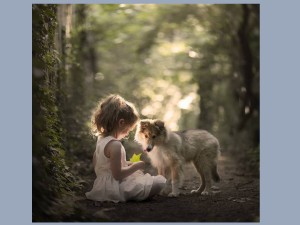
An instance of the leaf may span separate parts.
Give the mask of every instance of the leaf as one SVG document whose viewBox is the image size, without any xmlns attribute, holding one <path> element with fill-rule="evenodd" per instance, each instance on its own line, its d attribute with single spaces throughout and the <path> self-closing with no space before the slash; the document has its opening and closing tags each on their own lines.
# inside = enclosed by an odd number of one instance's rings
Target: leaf
<svg viewBox="0 0 300 225">
<path fill-rule="evenodd" d="M 140 158 L 142 153 L 141 153 L 137 155 L 134 153 L 132 157 L 130 158 L 130 162 L 137 162 L 141 161 Z"/>
</svg>

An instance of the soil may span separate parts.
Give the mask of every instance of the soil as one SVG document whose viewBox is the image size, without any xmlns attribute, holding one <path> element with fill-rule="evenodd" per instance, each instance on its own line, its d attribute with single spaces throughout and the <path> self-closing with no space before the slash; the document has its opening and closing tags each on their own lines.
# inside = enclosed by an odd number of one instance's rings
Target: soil
<svg viewBox="0 0 300 225">
<path fill-rule="evenodd" d="M 80 213 L 89 212 L 85 216 L 82 215 L 80 220 L 91 221 L 126 222 L 259 222 L 260 195 L 259 192 L 259 178 L 249 173 L 241 172 L 236 161 L 227 154 L 223 154 L 219 162 L 218 168 L 221 179 L 219 183 L 214 184 L 216 187 L 213 195 L 208 195 L 190 194 L 190 191 L 198 187 L 201 183 L 200 178 L 192 164 L 185 165 L 185 180 L 183 188 L 181 190 L 182 194 L 177 197 L 155 196 L 151 199 L 141 202 L 114 203 L 106 202 L 94 202 L 86 199 L 84 195 L 75 201 L 76 207 L 80 209 Z M 89 186 L 86 187 L 87 191 L 91 189 L 93 178 L 89 178 Z"/>
</svg>

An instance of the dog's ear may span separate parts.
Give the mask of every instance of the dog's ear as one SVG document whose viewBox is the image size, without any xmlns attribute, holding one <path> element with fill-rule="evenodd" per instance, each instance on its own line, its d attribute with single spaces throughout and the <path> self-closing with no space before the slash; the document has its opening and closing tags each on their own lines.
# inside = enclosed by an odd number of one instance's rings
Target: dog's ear
<svg viewBox="0 0 300 225">
<path fill-rule="evenodd" d="M 164 128 L 164 122 L 160 120 L 156 120 L 154 123 L 155 126 L 159 128 L 159 130 L 163 130 Z"/>
<path fill-rule="evenodd" d="M 149 128 L 150 122 L 145 120 L 141 120 L 140 123 L 141 130 L 144 131 L 148 126 Z"/>
</svg>

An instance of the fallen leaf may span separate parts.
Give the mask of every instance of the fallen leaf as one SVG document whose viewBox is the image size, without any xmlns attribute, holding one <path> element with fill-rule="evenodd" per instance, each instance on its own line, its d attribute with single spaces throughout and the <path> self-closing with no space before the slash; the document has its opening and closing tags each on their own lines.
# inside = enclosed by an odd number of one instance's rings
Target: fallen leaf
<svg viewBox="0 0 300 225">
<path fill-rule="evenodd" d="M 132 157 L 130 158 L 130 162 L 137 162 L 141 161 L 140 158 L 142 153 L 141 153 L 137 155 L 134 153 Z"/>
</svg>

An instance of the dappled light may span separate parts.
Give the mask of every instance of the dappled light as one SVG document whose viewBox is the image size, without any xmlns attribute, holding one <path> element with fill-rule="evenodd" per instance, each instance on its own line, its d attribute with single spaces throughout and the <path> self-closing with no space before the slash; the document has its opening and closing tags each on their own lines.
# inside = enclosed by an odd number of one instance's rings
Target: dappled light
<svg viewBox="0 0 300 225">
<path fill-rule="evenodd" d="M 179 108 L 183 109 L 187 109 L 186 110 L 191 108 L 191 105 L 193 102 L 197 97 L 196 93 L 194 92 L 189 93 L 191 94 L 187 94 L 189 95 L 179 101 L 178 104 Z"/>
<path fill-rule="evenodd" d="M 32 8 L 32 76 L 33 128 L 33 215 L 34 221 L 45 222 L 49 218 L 53 221 L 89 221 L 111 221 L 110 217 L 102 216 L 108 212 L 91 212 L 81 205 L 77 209 L 69 198 L 76 198 L 92 185 L 94 170 L 91 161 L 95 148 L 96 138 L 91 135 L 91 117 L 100 100 L 111 94 L 117 94 L 135 105 L 141 119 L 160 119 L 171 132 L 192 129 L 207 130 L 217 138 L 221 148 L 220 171 L 225 180 L 220 186 L 232 194 L 239 189 L 229 185 L 249 182 L 250 177 L 259 177 L 259 151 L 260 147 L 259 132 L 260 100 L 259 5 L 253 4 L 98 4 L 39 5 L 34 4 Z M 146 171 L 153 174 L 158 172 L 150 166 L 145 149 L 134 141 L 135 129 L 126 140 L 122 140 L 128 160 L 134 153 L 148 164 Z M 254 205 L 249 204 L 244 210 L 255 209 L 253 214 L 243 213 L 236 213 L 237 218 L 229 218 L 223 207 L 218 221 L 252 221 L 258 218 L 257 209 L 258 197 L 254 196 Z M 177 200 L 167 200 L 169 205 L 185 205 L 181 199 L 193 202 L 194 210 L 199 207 L 205 211 L 215 206 L 206 207 L 200 204 L 213 204 L 212 198 L 180 196 Z M 182 190 L 186 193 L 200 182 L 196 169 L 189 164 L 185 173 L 187 184 Z M 220 195 L 218 209 L 226 201 L 234 212 L 236 202 L 252 202 L 248 198 Z M 185 221 L 215 221 L 211 218 L 197 217 L 190 219 L 187 214 Z M 254 180 L 250 194 L 258 194 L 258 180 Z M 164 202 L 163 196 L 157 200 Z M 235 173 L 243 175 L 236 178 Z M 85 205 L 87 199 L 81 200 Z M 176 214 L 178 209 L 172 208 Z M 247 178 L 244 174 L 251 174 Z M 210 215 L 209 211 L 203 214 Z M 165 219 L 162 214 L 161 221 Z"/>
</svg>

